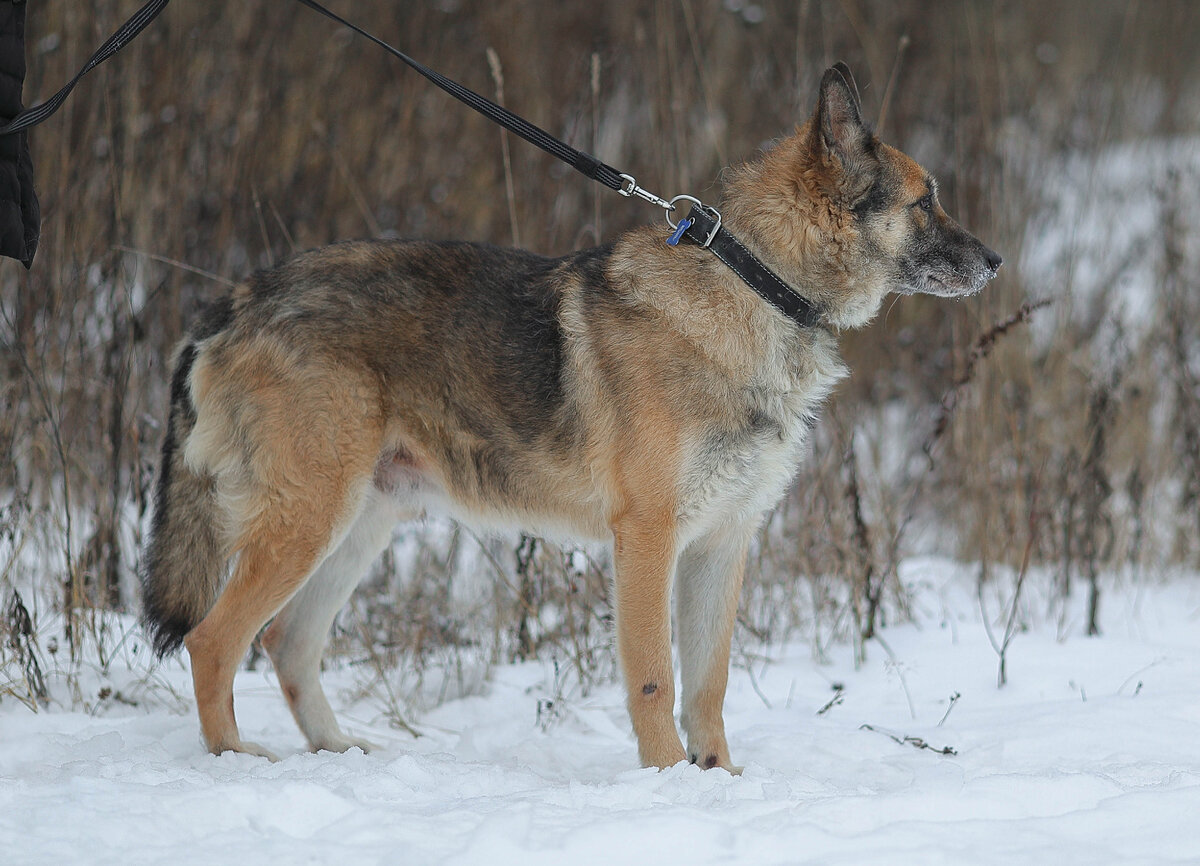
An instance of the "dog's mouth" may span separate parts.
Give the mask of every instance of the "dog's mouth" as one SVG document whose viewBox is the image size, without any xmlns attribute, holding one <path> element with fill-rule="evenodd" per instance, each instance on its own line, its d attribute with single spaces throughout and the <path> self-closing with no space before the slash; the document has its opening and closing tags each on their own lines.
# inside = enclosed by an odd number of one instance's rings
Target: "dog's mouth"
<svg viewBox="0 0 1200 866">
<path fill-rule="evenodd" d="M 942 294 L 947 294 L 955 291 L 945 281 L 930 274 L 925 276 L 925 282 L 927 287 L 931 293 Z"/>
<path fill-rule="evenodd" d="M 926 294 L 948 298 L 967 297 L 978 293 L 996 275 L 996 271 L 986 268 L 969 275 L 956 273 L 924 271 L 908 288 L 908 294 Z"/>
</svg>

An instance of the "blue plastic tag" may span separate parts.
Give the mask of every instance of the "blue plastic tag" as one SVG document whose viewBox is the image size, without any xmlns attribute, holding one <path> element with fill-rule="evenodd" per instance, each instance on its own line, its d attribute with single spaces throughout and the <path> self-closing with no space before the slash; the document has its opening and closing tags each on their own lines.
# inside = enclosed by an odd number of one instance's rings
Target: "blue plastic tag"
<svg viewBox="0 0 1200 866">
<path fill-rule="evenodd" d="M 675 228 L 674 232 L 670 235 L 666 241 L 667 245 L 672 246 L 676 246 L 679 242 L 682 236 L 693 223 L 692 219 L 684 217 L 680 220 Z"/>
</svg>

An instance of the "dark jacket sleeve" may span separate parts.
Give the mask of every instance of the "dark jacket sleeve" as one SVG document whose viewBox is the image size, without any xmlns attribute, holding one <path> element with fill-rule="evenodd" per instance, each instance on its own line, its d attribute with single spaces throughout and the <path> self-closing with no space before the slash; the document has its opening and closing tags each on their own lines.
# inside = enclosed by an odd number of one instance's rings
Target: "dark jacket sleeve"
<svg viewBox="0 0 1200 866">
<path fill-rule="evenodd" d="M 40 210 L 33 183 L 33 169 L 26 131 L 12 135 L 0 136 L 0 255 L 18 259 L 28 268 L 32 263 L 40 233 Z M 20 112 L 22 87 L 26 71 L 24 45 L 25 0 L 0 0 L 0 119 L 7 121 Z"/>
</svg>

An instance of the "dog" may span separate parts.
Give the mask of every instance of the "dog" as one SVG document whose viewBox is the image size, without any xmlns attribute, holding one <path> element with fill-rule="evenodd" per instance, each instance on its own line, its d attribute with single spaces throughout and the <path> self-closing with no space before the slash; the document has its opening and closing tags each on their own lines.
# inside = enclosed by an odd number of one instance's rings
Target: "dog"
<svg viewBox="0 0 1200 866">
<path fill-rule="evenodd" d="M 945 214 L 933 179 L 914 160 L 879 140 L 862 118 L 856 86 L 844 63 L 823 73 L 815 112 L 795 133 L 725 177 L 719 210 L 725 227 L 819 313 L 817 325 L 803 328 L 750 289 L 731 268 L 699 244 L 666 245 L 664 228 L 636 227 L 606 245 L 555 258 L 474 243 L 384 240 L 337 243 L 252 276 L 203 314 L 176 351 L 153 521 L 142 574 L 145 624 L 159 656 L 187 645 L 203 739 L 210 751 L 273 755 L 239 736 L 231 693 L 235 671 L 259 630 L 294 718 L 314 751 L 370 746 L 344 735 L 319 684 L 320 658 L 331 624 L 398 521 L 436 512 L 471 525 L 612 542 L 616 644 L 641 763 L 662 769 L 682 761 L 733 771 L 722 717 L 731 639 L 749 541 L 792 480 L 817 409 L 847 371 L 837 352 L 836 332 L 868 323 L 889 293 L 962 297 L 978 292 L 996 273 L 1002 259 Z M 675 594 L 685 747 L 676 724 L 671 642 L 671 591 Z"/>
</svg>

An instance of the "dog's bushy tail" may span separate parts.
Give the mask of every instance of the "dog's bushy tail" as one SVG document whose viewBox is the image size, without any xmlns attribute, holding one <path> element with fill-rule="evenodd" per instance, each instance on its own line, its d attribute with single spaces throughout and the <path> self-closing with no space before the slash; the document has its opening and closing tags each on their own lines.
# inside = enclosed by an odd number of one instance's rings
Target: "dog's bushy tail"
<svg viewBox="0 0 1200 866">
<path fill-rule="evenodd" d="M 226 561 L 212 475 L 196 473 L 185 464 L 182 451 L 196 422 L 196 411 L 191 398 L 188 380 L 197 355 L 197 345 L 191 340 L 179 350 L 171 382 L 169 416 L 158 477 L 150 539 L 141 571 L 143 624 L 159 657 L 179 649 L 185 636 L 206 615 L 220 589 Z"/>
</svg>

